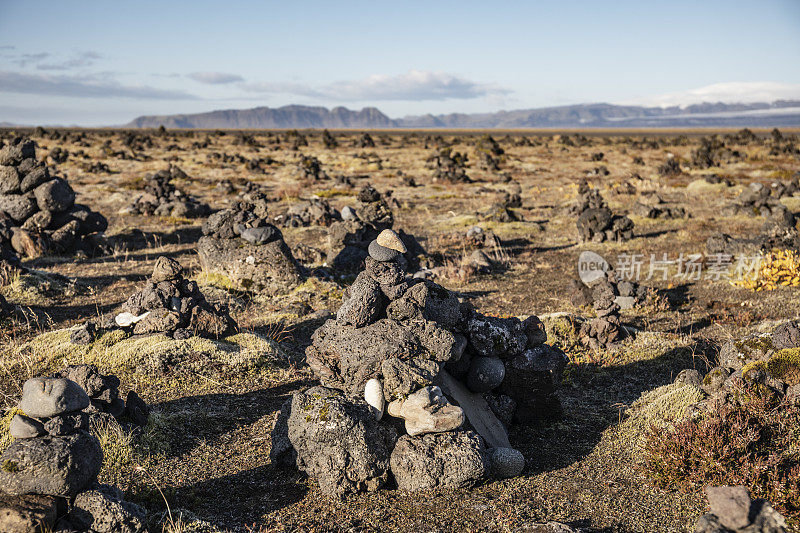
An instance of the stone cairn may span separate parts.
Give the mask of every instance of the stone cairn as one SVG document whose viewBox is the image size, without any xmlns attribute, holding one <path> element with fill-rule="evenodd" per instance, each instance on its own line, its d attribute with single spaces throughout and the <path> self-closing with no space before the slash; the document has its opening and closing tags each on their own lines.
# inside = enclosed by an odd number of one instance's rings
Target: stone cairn
<svg viewBox="0 0 800 533">
<path fill-rule="evenodd" d="M 328 179 L 328 175 L 323 170 L 320 162 L 316 157 L 301 155 L 298 167 L 298 172 L 302 178 L 316 181 Z"/>
<path fill-rule="evenodd" d="M 473 275 L 490 273 L 495 267 L 495 261 L 492 256 L 502 249 L 502 241 L 494 232 L 485 230 L 478 226 L 473 226 L 467 230 L 465 234 L 459 234 L 463 239 L 465 247 L 473 250 L 465 255 L 462 260 L 462 269 L 468 274 Z"/>
<path fill-rule="evenodd" d="M 133 392 L 129 392 L 125 402 L 119 398 L 119 381 L 116 377 L 103 375 L 92 365 L 77 365 L 68 367 L 54 376 L 33 378 L 24 383 L 19 411 L 10 422 L 9 431 L 14 440 L 0 455 L 0 529 L 5 533 L 39 533 L 43 531 L 97 531 L 127 533 L 145 533 L 145 511 L 139 507 L 123 500 L 121 491 L 115 487 L 96 483 L 103 461 L 103 451 L 97 438 L 88 431 L 93 424 L 108 417 L 123 417 L 122 424 L 144 425 L 147 421 L 149 407 Z"/>
<path fill-rule="evenodd" d="M 602 280 L 592 286 L 592 304 L 596 317 L 585 322 L 580 326 L 579 337 L 582 343 L 595 350 L 602 349 L 619 342 L 627 336 L 619 314 L 620 306 L 617 302 L 619 295 L 615 294 L 616 286 L 607 280 Z M 632 298 L 630 295 L 623 298 Z"/>
<path fill-rule="evenodd" d="M 736 237 L 720 232 L 714 234 L 706 241 L 706 248 L 709 254 L 722 254 L 734 256 L 769 251 L 776 248 L 800 250 L 800 233 L 796 228 L 797 220 L 793 213 L 778 200 L 784 195 L 794 193 L 785 184 L 778 182 L 769 188 L 759 183 L 752 183 L 739 197 L 735 203 L 724 210 L 727 215 L 745 214 L 751 216 L 762 216 L 766 219 L 759 234 L 742 237 Z"/>
<path fill-rule="evenodd" d="M 570 213 L 578 216 L 577 225 L 582 242 L 626 241 L 632 238 L 634 224 L 627 216 L 614 214 L 607 205 L 605 201 L 596 189 L 590 189 L 584 181 L 579 188 L 580 197 L 577 203 L 569 209 Z"/>
<path fill-rule="evenodd" d="M 273 429 L 271 456 L 274 464 L 295 465 L 319 482 L 322 492 L 333 495 L 381 489 L 392 476 L 400 489 L 411 490 L 472 486 L 486 479 L 518 476 L 525 467 L 524 456 L 510 445 L 506 427 L 558 417 L 561 404 L 554 392 L 568 358 L 562 351 L 548 345 L 542 323 L 534 315 L 525 320 L 484 316 L 458 300 L 457 296 L 431 281 L 408 279 L 398 260 L 407 249 L 397 234 L 385 229 L 370 244 L 366 266 L 347 291 L 335 319 L 330 319 L 315 332 L 305 358 L 322 385 L 295 394 L 283 406 Z"/>
<path fill-rule="evenodd" d="M 340 213 L 330 205 L 328 201 L 322 198 L 313 197 L 308 200 L 297 203 L 291 206 L 285 213 L 274 218 L 272 221 L 285 227 L 305 227 L 314 225 L 319 226 L 329 226 L 334 222 L 341 219 Z"/>
<path fill-rule="evenodd" d="M 672 219 L 687 218 L 687 213 L 685 208 L 667 203 L 658 194 L 654 194 L 650 202 L 646 203 L 642 202 L 636 202 L 633 206 L 632 213 L 644 218 L 657 219 Z"/>
<path fill-rule="evenodd" d="M 351 271 L 357 270 L 369 254 L 368 247 L 383 230 L 392 228 L 394 221 L 393 213 L 383 195 L 371 186 L 367 184 L 356 196 L 361 205 L 354 209 L 348 206 L 344 207 L 341 212 L 341 221 L 336 221 L 330 225 L 328 236 L 327 263 L 335 269 Z M 425 252 L 414 237 L 399 230 L 399 236 L 408 250 L 399 260 L 406 270 L 414 264 L 414 258 Z"/>
<path fill-rule="evenodd" d="M 107 220 L 101 215 L 80 204 L 75 204 L 75 192 L 63 178 L 50 176 L 50 171 L 45 164 L 36 160 L 35 143 L 27 138 L 18 138 L 0 149 L 0 260 L 9 253 L 5 250 L 10 245 L 20 256 L 32 258 L 54 253 L 58 254 L 69 253 L 79 249 L 91 252 L 95 247 L 91 238 L 107 229 Z"/>
<path fill-rule="evenodd" d="M 435 182 L 442 181 L 452 183 L 469 183 L 472 181 L 466 173 L 466 169 L 468 158 L 465 154 L 458 152 L 453 153 L 451 147 L 444 147 L 435 155 L 430 157 L 427 161 L 429 168 L 434 169 L 433 180 Z"/>
<path fill-rule="evenodd" d="M 159 171 L 144 178 L 146 182 L 144 192 L 135 199 L 131 205 L 122 210 L 122 214 L 131 214 L 151 216 L 159 216 L 181 218 L 198 218 L 208 216 L 211 210 L 208 205 L 199 201 L 176 187 L 171 181 L 177 179 L 188 179 L 187 175 L 178 167 L 170 165 L 168 169 Z"/>
<path fill-rule="evenodd" d="M 354 147 L 361 148 L 375 148 L 375 143 L 371 135 L 367 132 L 363 132 L 359 138 L 354 141 Z"/>
<path fill-rule="evenodd" d="M 267 203 L 262 197 L 252 202 L 240 201 L 230 208 L 215 213 L 206 220 L 202 228 L 203 236 L 198 243 L 198 252 L 203 272 L 223 276 L 242 289 L 273 294 L 283 292 L 303 281 L 304 273 L 284 240 L 280 230 L 268 222 Z"/>
<path fill-rule="evenodd" d="M 121 307 L 114 320 L 116 326 L 131 330 L 133 334 L 141 335 L 161 333 L 177 339 L 184 339 L 194 336 L 218 338 L 234 333 L 236 326 L 225 307 L 209 303 L 200 291 L 196 282 L 183 278 L 181 265 L 177 261 L 162 255 L 156 260 L 151 277 L 141 289 L 131 296 Z"/>
</svg>

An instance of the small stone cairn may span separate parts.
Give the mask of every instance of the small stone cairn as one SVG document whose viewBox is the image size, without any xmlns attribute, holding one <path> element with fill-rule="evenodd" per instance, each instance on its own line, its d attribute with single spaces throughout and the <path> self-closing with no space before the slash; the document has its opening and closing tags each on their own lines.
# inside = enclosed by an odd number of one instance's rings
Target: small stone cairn
<svg viewBox="0 0 800 533">
<path fill-rule="evenodd" d="M 570 208 L 570 212 L 578 216 L 577 221 L 577 226 L 582 242 L 627 241 L 633 237 L 634 224 L 627 216 L 614 214 L 596 189 L 590 189 L 584 182 L 579 189 L 580 198 L 578 202 Z"/>
<path fill-rule="evenodd" d="M 163 256 L 157 259 L 151 277 L 140 290 L 131 296 L 121 307 L 114 320 L 116 326 L 130 330 L 133 334 L 140 335 L 162 333 L 177 339 L 185 339 L 195 335 L 212 338 L 219 338 L 234 333 L 236 325 L 225 308 L 209 303 L 201 292 L 196 282 L 184 278 L 182 266 L 173 259 Z"/>
<path fill-rule="evenodd" d="M 144 192 L 136 198 L 131 205 L 122 210 L 123 214 L 132 214 L 181 218 L 198 218 L 208 216 L 211 210 L 208 204 L 203 203 L 179 189 L 171 182 L 176 179 L 187 179 L 187 175 L 178 167 L 170 165 L 168 169 L 161 170 L 144 178 L 146 182 Z"/>
<path fill-rule="evenodd" d="M 122 499 L 122 494 L 116 487 L 97 484 L 97 477 L 103 462 L 103 451 L 97 438 L 89 432 L 91 426 L 107 417 L 121 417 L 124 424 L 144 425 L 147 421 L 149 407 L 132 391 L 124 402 L 119 397 L 119 381 L 116 377 L 103 375 L 92 365 L 78 365 L 68 367 L 54 376 L 33 378 L 24 383 L 18 411 L 10 421 L 9 432 L 13 440 L 0 456 L 0 531 L 7 533 L 39 533 L 43 531 L 94 531 L 128 533 L 145 533 L 145 510 Z"/>
</svg>

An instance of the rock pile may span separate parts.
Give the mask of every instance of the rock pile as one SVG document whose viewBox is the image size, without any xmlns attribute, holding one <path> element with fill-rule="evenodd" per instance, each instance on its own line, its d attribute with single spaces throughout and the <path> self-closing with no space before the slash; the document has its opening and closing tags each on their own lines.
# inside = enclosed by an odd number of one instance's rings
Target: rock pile
<svg viewBox="0 0 800 533">
<path fill-rule="evenodd" d="M 760 183 L 754 182 L 749 185 L 739 196 L 735 202 L 723 210 L 723 214 L 733 216 L 741 214 L 751 216 L 762 216 L 770 218 L 779 218 L 794 219 L 790 210 L 785 206 L 779 202 L 781 191 L 774 195 L 772 188 L 766 186 Z"/>
<path fill-rule="evenodd" d="M 315 180 L 313 181 L 328 179 L 328 175 L 323 170 L 320 162 L 316 157 L 301 155 L 301 157 L 298 170 L 302 178 L 306 179 Z"/>
<path fill-rule="evenodd" d="M 314 197 L 312 199 L 295 204 L 288 209 L 285 214 L 275 217 L 274 222 L 285 227 L 305 227 L 314 225 L 325 226 L 329 226 L 334 222 L 341 219 L 339 212 L 334 209 L 326 199 Z"/>
<path fill-rule="evenodd" d="M 743 486 L 708 486 L 705 490 L 710 506 L 709 512 L 698 519 L 694 529 L 695 533 L 784 533 L 789 530 L 784 517 L 765 500 L 761 499 L 752 500 L 747 488 Z"/>
<path fill-rule="evenodd" d="M 524 456 L 509 445 L 507 426 L 552 418 L 561 412 L 555 389 L 568 359 L 562 351 L 548 345 L 542 323 L 534 315 L 525 320 L 484 316 L 458 300 L 455 294 L 430 281 L 408 279 L 398 260 L 406 249 L 400 237 L 391 230 L 384 230 L 371 242 L 365 268 L 348 289 L 336 317 L 327 321 L 314 333 L 305 359 L 323 385 L 294 395 L 283 407 L 273 430 L 272 460 L 276 463 L 292 463 L 318 481 L 324 493 L 341 495 L 349 492 L 374 491 L 385 485 L 392 476 L 400 489 L 419 490 L 446 487 L 468 487 L 490 477 L 512 477 L 520 474 L 525 465 Z"/>
<path fill-rule="evenodd" d="M 453 153 L 451 147 L 445 147 L 435 155 L 428 159 L 429 167 L 434 170 L 433 181 L 443 181 L 451 183 L 470 183 L 472 180 L 466 175 L 466 166 L 468 159 L 466 155 L 459 152 Z"/>
<path fill-rule="evenodd" d="M 728 255 L 735 257 L 742 255 L 751 255 L 776 249 L 789 249 L 800 250 L 800 234 L 796 226 L 796 219 L 793 214 L 781 204 L 777 206 L 761 227 L 761 233 L 751 237 L 738 238 L 721 232 L 717 232 L 709 237 L 706 242 L 707 253 Z"/>
<path fill-rule="evenodd" d="M 604 271 L 596 280 L 586 283 L 578 279 L 574 279 L 570 292 L 570 302 L 577 307 L 583 307 L 592 305 L 599 300 L 605 300 L 607 295 L 613 295 L 613 302 L 617 304 L 620 309 L 631 309 L 644 302 L 650 289 L 646 286 L 630 280 L 620 279 L 619 274 L 609 266 L 608 270 Z M 600 291 L 595 289 L 602 287 Z"/>
<path fill-rule="evenodd" d="M 473 250 L 465 255 L 462 261 L 462 268 L 466 274 L 472 275 L 489 273 L 493 271 L 496 265 L 495 257 L 502 248 L 502 241 L 491 231 L 487 231 L 477 225 L 469 228 L 464 236 L 464 242 L 466 247 Z"/>
<path fill-rule="evenodd" d="M 198 242 L 198 252 L 202 268 L 205 273 L 224 277 L 234 286 L 247 290 L 270 293 L 283 292 L 303 281 L 303 272 L 286 243 L 280 230 L 268 222 L 268 217 L 266 200 L 262 199 L 253 203 L 242 201 L 229 208 L 215 213 L 207 219 L 202 228 L 203 236 Z"/>
<path fill-rule="evenodd" d="M 152 275 L 145 285 L 123 304 L 115 318 L 116 326 L 130 330 L 135 334 L 149 334 L 162 333 L 177 339 L 184 339 L 194 336 L 218 338 L 231 334 L 236 326 L 227 309 L 207 302 L 196 282 L 184 279 L 181 265 L 173 259 L 163 256 L 156 260 Z"/>
<path fill-rule="evenodd" d="M 124 400 L 120 395 L 120 380 L 115 375 L 103 375 L 95 365 L 86 364 L 71 365 L 51 376 L 55 379 L 65 379 L 75 383 L 83 390 L 90 399 L 90 403 L 82 411 L 88 415 L 89 423 L 98 423 L 106 421 L 111 417 L 125 425 L 129 423 L 138 426 L 144 426 L 147 422 L 149 414 L 149 406 L 132 390 L 127 393 Z"/>
<path fill-rule="evenodd" d="M 394 220 L 393 213 L 383 195 L 371 186 L 367 185 L 356 195 L 360 205 L 355 209 L 346 206 L 341 213 L 342 220 L 334 222 L 329 229 L 328 238 L 327 261 L 329 265 L 337 269 L 349 271 L 357 270 L 369 254 L 368 249 L 370 244 L 382 230 L 393 228 Z M 424 252 L 414 237 L 399 231 L 400 238 L 408 250 L 401 261 L 408 261 L 403 266 L 407 268 L 414 263 L 416 257 Z"/>
<path fill-rule="evenodd" d="M 580 200 L 569 210 L 573 213 L 578 215 L 577 224 L 581 240 L 585 242 L 624 241 L 632 239 L 634 223 L 626 216 L 614 214 L 607 205 L 605 201 L 596 189 L 579 188 Z"/>
<path fill-rule="evenodd" d="M 725 144 L 723 140 L 716 136 L 711 137 L 702 137 L 700 146 L 692 152 L 691 157 L 692 166 L 700 169 L 716 167 L 736 162 L 745 158 L 746 154 L 742 152 L 728 148 Z"/>
<path fill-rule="evenodd" d="M 25 382 L 18 413 L 11 420 L 9 431 L 14 440 L 0 456 L 0 530 L 9 533 L 37 533 L 41 531 L 112 531 L 122 533 L 142 533 L 146 531 L 144 510 L 123 500 L 121 492 L 114 487 L 97 484 L 97 477 L 103 462 L 103 451 L 97 438 L 89 433 L 91 410 L 106 404 L 119 382 L 108 382 L 112 377 L 99 375 L 95 367 L 68 367 L 62 374 L 84 378 L 83 384 L 97 394 L 93 399 L 80 384 L 64 377 L 34 378 Z"/>
<path fill-rule="evenodd" d="M 107 220 L 101 215 L 80 204 L 75 204 L 76 193 L 64 179 L 50 175 L 50 171 L 44 163 L 37 161 L 34 142 L 25 138 L 18 138 L 0 149 L 0 260 L 8 255 L 7 248 L 11 246 L 20 256 L 32 258 L 54 253 L 59 254 L 72 252 L 81 249 L 88 252 L 95 248 L 93 237 L 107 228 Z"/>
<path fill-rule="evenodd" d="M 121 211 L 122 213 L 152 216 L 160 216 L 180 218 L 196 218 L 208 216 L 211 210 L 209 206 L 190 196 L 178 188 L 171 181 L 175 179 L 187 179 L 186 174 L 178 167 L 170 165 L 168 169 L 159 171 L 145 178 L 146 182 L 144 192 L 135 199 L 131 205 Z"/>
<path fill-rule="evenodd" d="M 322 141 L 324 146 L 328 149 L 334 149 L 338 147 L 338 143 L 333 135 L 325 128 L 322 133 Z"/>
<path fill-rule="evenodd" d="M 710 406 L 714 400 L 720 399 L 726 401 L 733 386 L 743 381 L 760 385 L 765 392 L 769 391 L 782 397 L 786 396 L 795 401 L 800 401 L 800 321 L 791 321 L 778 326 L 772 333 L 758 335 L 739 340 L 732 340 L 723 345 L 718 358 L 719 365 L 713 368 L 703 377 L 700 387 L 709 397 L 703 404 Z"/>
<path fill-rule="evenodd" d="M 375 143 L 373 139 L 369 133 L 365 132 L 355 141 L 354 146 L 360 148 L 375 148 Z"/>
<path fill-rule="evenodd" d="M 494 139 L 489 135 L 485 135 L 480 138 L 476 144 L 476 150 L 481 168 L 485 170 L 496 171 L 500 171 L 500 157 L 504 155 L 504 151 Z"/>
<path fill-rule="evenodd" d="M 632 209 L 632 213 L 641 217 L 654 219 L 661 218 L 669 219 L 684 218 L 687 216 L 685 208 L 667 203 L 657 194 L 652 198 L 655 201 L 646 203 L 642 202 L 636 202 Z"/>
<path fill-rule="evenodd" d="M 619 285 L 612 284 L 607 279 L 603 279 L 592 285 L 592 305 L 597 317 L 584 322 L 581 326 L 579 334 L 581 342 L 595 350 L 603 349 L 624 339 L 627 335 L 621 320 L 619 312 L 621 307 L 617 302 L 618 298 L 626 302 L 635 296 L 621 296 L 617 294 Z"/>
</svg>

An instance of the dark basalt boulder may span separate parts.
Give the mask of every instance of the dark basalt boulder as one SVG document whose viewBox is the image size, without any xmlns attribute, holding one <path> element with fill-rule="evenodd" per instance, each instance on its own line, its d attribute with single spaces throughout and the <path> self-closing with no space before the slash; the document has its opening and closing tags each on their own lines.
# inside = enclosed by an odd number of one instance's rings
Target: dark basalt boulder
<svg viewBox="0 0 800 533">
<path fill-rule="evenodd" d="M 389 475 L 389 459 L 397 437 L 395 430 L 378 422 L 367 403 L 348 399 L 341 392 L 323 387 L 314 387 L 301 393 L 297 393 L 282 407 L 276 427 L 286 433 L 272 439 L 280 446 L 273 446 L 272 457 L 274 462 L 280 462 L 280 456 L 293 450 L 298 468 L 317 480 L 324 493 L 340 496 L 348 493 L 377 491 L 387 482 Z"/>
</svg>

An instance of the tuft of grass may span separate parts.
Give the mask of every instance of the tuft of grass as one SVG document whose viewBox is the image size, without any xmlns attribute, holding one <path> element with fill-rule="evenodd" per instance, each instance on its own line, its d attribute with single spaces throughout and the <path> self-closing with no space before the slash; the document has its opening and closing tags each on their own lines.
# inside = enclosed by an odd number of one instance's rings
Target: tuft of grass
<svg viewBox="0 0 800 533">
<path fill-rule="evenodd" d="M 127 431 L 114 420 L 105 420 L 102 422 L 96 423 L 90 428 L 91 432 L 100 442 L 103 452 L 103 463 L 98 478 L 100 482 L 121 486 L 126 486 L 134 472 L 136 461 L 136 456 L 133 432 Z"/>
<path fill-rule="evenodd" d="M 316 191 L 313 193 L 320 198 L 330 198 L 342 196 L 352 196 L 356 193 L 351 190 L 333 188 Z"/>
<path fill-rule="evenodd" d="M 199 518 L 193 513 L 184 509 L 176 509 L 171 512 L 171 517 L 163 516 L 161 523 L 161 529 L 162 533 L 223 533 L 223 531 L 212 524 Z"/>
<path fill-rule="evenodd" d="M 21 412 L 18 408 L 11 408 L 0 418 L 0 454 L 4 452 L 7 447 L 12 443 L 14 439 L 10 434 L 10 425 L 11 421 L 15 415 Z"/>
</svg>

